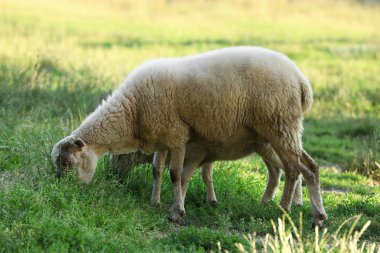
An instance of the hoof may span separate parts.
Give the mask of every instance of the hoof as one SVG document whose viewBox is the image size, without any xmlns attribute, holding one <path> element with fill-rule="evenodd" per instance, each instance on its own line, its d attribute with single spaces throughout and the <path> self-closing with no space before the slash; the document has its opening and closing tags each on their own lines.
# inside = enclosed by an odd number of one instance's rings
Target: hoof
<svg viewBox="0 0 380 253">
<path fill-rule="evenodd" d="M 169 221 L 176 223 L 180 223 L 181 219 L 185 214 L 185 211 L 183 210 L 175 210 L 173 209 L 169 217 L 168 218 Z"/>
<path fill-rule="evenodd" d="M 303 201 L 302 200 L 300 201 L 293 201 L 292 204 L 294 206 L 302 206 L 303 205 Z"/>
<path fill-rule="evenodd" d="M 315 229 L 313 228 L 318 227 L 320 229 L 324 228 L 323 227 L 323 222 L 328 219 L 327 214 L 318 214 L 314 216 L 314 220 L 312 224 L 312 229 Z"/>
<path fill-rule="evenodd" d="M 173 204 L 170 209 L 172 215 L 171 216 L 175 215 L 174 214 L 179 216 L 180 217 L 184 216 L 186 214 L 186 210 L 185 212 L 184 208 L 180 208 L 179 205 L 175 204 Z"/>
<path fill-rule="evenodd" d="M 274 203 L 274 200 L 272 199 L 265 199 L 267 200 L 261 199 L 261 204 L 263 205 L 267 205 L 271 203 Z"/>
<path fill-rule="evenodd" d="M 160 208 L 161 206 L 161 202 L 159 201 L 151 201 L 151 206 L 156 208 Z"/>
<path fill-rule="evenodd" d="M 318 223 L 314 222 L 313 221 L 311 228 L 314 229 L 317 227 L 319 228 L 319 230 L 323 229 L 323 222 L 316 222 Z"/>
<path fill-rule="evenodd" d="M 291 205 L 286 205 L 286 206 L 282 204 L 279 205 L 284 209 L 285 212 L 290 214 L 291 212 Z"/>
<path fill-rule="evenodd" d="M 218 204 L 217 200 L 209 200 L 208 202 L 207 200 L 207 205 L 211 206 L 211 207 L 215 208 L 219 205 Z"/>
<path fill-rule="evenodd" d="M 261 200 L 261 204 L 265 205 L 273 201 L 273 198 L 266 198 L 263 196 Z"/>
<path fill-rule="evenodd" d="M 169 221 L 175 223 L 180 223 L 181 219 L 181 216 L 180 215 L 176 213 L 172 213 L 168 218 Z"/>
</svg>

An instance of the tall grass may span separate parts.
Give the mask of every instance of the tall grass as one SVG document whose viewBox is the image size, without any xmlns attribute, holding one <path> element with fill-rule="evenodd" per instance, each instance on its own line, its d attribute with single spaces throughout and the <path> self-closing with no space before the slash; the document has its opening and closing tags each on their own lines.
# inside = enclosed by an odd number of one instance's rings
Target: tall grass
<svg viewBox="0 0 380 253">
<path fill-rule="evenodd" d="M 315 227 L 314 238 L 303 238 L 302 231 L 302 212 L 300 215 L 300 228 L 297 228 L 289 215 L 284 214 L 283 217 L 278 219 L 278 223 L 271 221 L 274 233 L 272 234 L 266 234 L 265 238 L 263 239 L 258 238 L 254 232 L 252 235 L 244 236 L 249 245 L 248 247 L 240 243 L 235 244 L 239 252 L 244 253 L 250 253 L 263 252 L 267 253 L 271 252 L 276 253 L 289 252 L 296 253 L 313 252 L 317 253 L 328 252 L 340 252 L 344 253 L 348 252 L 355 253 L 371 253 L 380 252 L 380 244 L 363 241 L 359 242 L 361 237 L 371 223 L 369 220 L 358 231 L 356 228 L 360 219 L 360 215 L 352 217 L 343 222 L 333 233 L 329 233 L 327 229 L 320 231 L 318 227 Z M 221 246 L 219 243 L 219 253 L 221 250 Z M 348 224 L 348 228 L 344 229 Z"/>
<path fill-rule="evenodd" d="M 360 147 L 357 153 L 356 158 L 353 163 L 352 169 L 357 171 L 362 174 L 372 177 L 376 180 L 380 180 L 380 130 L 378 130 L 373 132 L 369 137 L 365 139 L 360 143 Z"/>
</svg>

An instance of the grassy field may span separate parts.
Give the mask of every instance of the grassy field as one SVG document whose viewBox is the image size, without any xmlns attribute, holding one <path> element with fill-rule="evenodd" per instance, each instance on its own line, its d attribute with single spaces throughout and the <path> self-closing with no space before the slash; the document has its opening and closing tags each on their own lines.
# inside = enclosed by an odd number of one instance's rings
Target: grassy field
<svg viewBox="0 0 380 253">
<path fill-rule="evenodd" d="M 278 50 L 290 56 L 310 79 L 313 86 L 315 100 L 312 110 L 305 115 L 304 147 L 322 165 L 321 180 L 326 210 L 329 216 L 326 226 L 330 231 L 336 230 L 343 221 L 355 215 L 362 214 L 357 229 L 370 220 L 371 224 L 361 237 L 365 241 L 380 242 L 380 77 L 380 4 L 376 1 L 198 1 L 144 1 L 110 0 L 51 1 L 45 0 L 1 0 L 0 5 L 0 252 L 96 252 L 127 252 L 198 251 L 217 250 L 217 242 L 230 251 L 236 251 L 235 242 L 244 242 L 242 235 L 255 231 L 259 239 L 274 231 L 270 221 L 282 216 L 278 206 L 280 193 L 269 206 L 262 206 L 259 202 L 265 187 L 267 175 L 263 162 L 255 156 L 234 162 L 220 162 L 215 165 L 214 181 L 219 204 L 217 208 L 205 206 L 205 191 L 200 175 L 196 175 L 191 183 L 186 201 L 187 215 L 182 226 L 167 222 L 168 209 L 172 200 L 172 189 L 168 173 L 165 174 L 163 188 L 163 208 L 157 209 L 149 206 L 152 179 L 150 166 L 141 167 L 131 172 L 123 184 L 108 175 L 108 157 L 102 158 L 93 182 L 89 185 L 78 184 L 73 176 L 57 182 L 50 159 L 50 151 L 54 143 L 74 130 L 105 96 L 110 93 L 133 68 L 151 58 L 187 55 L 232 45 L 256 45 Z M 304 186 L 305 205 L 293 209 L 291 216 L 296 222 L 303 212 L 303 231 L 305 243 L 315 236 L 311 226 L 311 206 Z"/>
</svg>

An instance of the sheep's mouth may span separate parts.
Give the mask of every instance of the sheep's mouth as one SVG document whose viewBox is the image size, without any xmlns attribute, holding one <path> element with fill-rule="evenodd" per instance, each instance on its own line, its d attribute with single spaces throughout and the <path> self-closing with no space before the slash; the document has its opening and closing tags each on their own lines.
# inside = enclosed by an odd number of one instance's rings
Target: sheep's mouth
<svg viewBox="0 0 380 253">
<path fill-rule="evenodd" d="M 59 165 L 57 167 L 56 176 L 59 180 L 64 174 L 66 174 L 71 170 L 70 166 L 65 166 Z"/>
</svg>

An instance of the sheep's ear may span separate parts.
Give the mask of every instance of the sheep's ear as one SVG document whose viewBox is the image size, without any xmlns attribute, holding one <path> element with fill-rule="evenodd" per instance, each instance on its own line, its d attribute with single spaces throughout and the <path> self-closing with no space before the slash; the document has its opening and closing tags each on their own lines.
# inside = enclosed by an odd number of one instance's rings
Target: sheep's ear
<svg viewBox="0 0 380 253">
<path fill-rule="evenodd" d="M 83 140 L 78 138 L 79 139 L 76 139 L 73 143 L 74 147 L 81 149 L 83 147 L 84 147 L 85 144 Z"/>
</svg>

